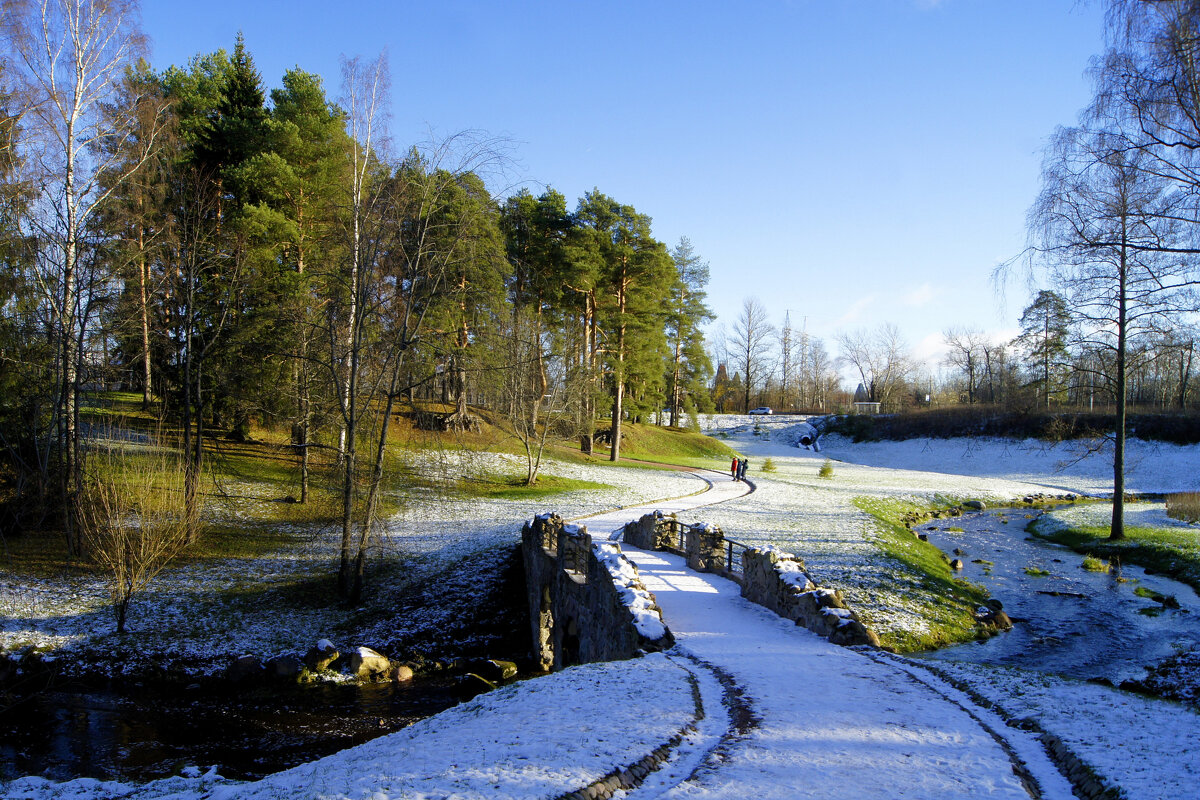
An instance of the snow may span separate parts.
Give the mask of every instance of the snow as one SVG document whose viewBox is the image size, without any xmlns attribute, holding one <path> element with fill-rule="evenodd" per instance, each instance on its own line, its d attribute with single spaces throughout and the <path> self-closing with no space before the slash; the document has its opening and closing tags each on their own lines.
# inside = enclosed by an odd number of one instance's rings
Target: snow
<svg viewBox="0 0 1200 800">
<path fill-rule="evenodd" d="M 974 665 L 940 663 L 941 671 L 971 683 L 985 698 L 1000 707 L 1012 719 L 1032 718 L 1045 731 L 1063 740 L 1073 752 L 1109 782 L 1121 786 L 1129 797 L 1169 800 L 1195 796 L 1200 777 L 1200 714 L 1186 707 L 1095 684 L 1063 679 L 1041 673 Z"/>
<path fill-rule="evenodd" d="M 502 688 L 394 734 L 254 783 L 232 783 L 203 768 L 143 787 L 83 780 L 57 784 L 30 777 L 0 787 L 0 796 L 15 798 L 140 798 L 325 797 L 334 798 L 557 797 L 640 758 L 694 722 L 675 758 L 627 798 L 793 798 L 797 797 L 914 798 L 1029 797 L 1013 769 L 1014 759 L 1030 772 L 1047 800 L 1073 796 L 1036 735 L 1014 724 L 1030 718 L 1131 798 L 1180 798 L 1194 795 L 1200 771 L 1200 715 L 1184 706 L 1089 684 L 991 667 L 916 660 L 838 647 L 740 598 L 736 584 L 687 570 L 675 556 L 627 551 L 679 643 L 675 651 L 621 663 L 590 665 Z M 572 493 L 554 502 L 556 512 L 574 521 L 599 507 L 614 510 L 585 520 L 590 531 L 611 531 L 654 508 L 686 518 L 702 503 L 704 518 L 738 541 L 797 552 L 821 587 L 841 590 L 852 608 L 918 631 L 923 622 L 896 587 L 894 568 L 871 542 L 873 521 L 852 503 L 857 496 L 917 501 L 973 497 L 996 503 L 1038 492 L 1102 494 L 1112 486 L 1103 457 L 1075 461 L 1074 447 L 998 441 L 928 440 L 858 444 L 826 436 L 821 456 L 795 447 L 787 430 L 796 419 L 716 417 L 710 426 L 752 458 L 751 487 L 713 473 L 711 493 L 685 498 L 700 487 L 698 479 L 680 474 L 563 465 L 552 472 L 612 484 L 613 490 Z M 414 580 L 450 560 L 475 557 L 498 544 L 517 541 L 521 521 L 545 510 L 545 502 L 456 501 L 413 497 L 385 533 L 385 551 L 414 560 Z M 171 611 L 180 594 L 211 580 L 224 586 L 237 579 L 214 568 L 172 570 L 160 589 L 134 609 L 134 623 L 190 631 L 183 645 L 209 654 L 213 630 L 227 630 L 227 652 L 298 646 L 317 639 L 328 616 L 264 621 L 243 608 Z M 1 575 L 0 642 L 69 645 L 108 625 L 102 588 L 80 579 L 30 585 Z M 1140 493 L 1197 489 L 1200 449 L 1135 442 L 1130 443 L 1129 489 Z M 295 548 L 259 561 L 267 582 L 329 568 L 329 542 L 300 536 Z M 721 706 L 721 686 L 710 667 L 721 669 L 747 702 L 755 718 L 741 729 Z M 602 550 L 615 583 L 631 581 L 631 567 L 612 550 Z M 1162 524 L 1161 504 L 1132 507 L 1155 524 Z M 1096 504 L 1054 512 L 1064 518 L 1104 512 Z M 693 680 L 705 705 L 705 719 L 695 720 Z M 836 460 L 832 479 L 817 475 L 826 455 Z M 760 472 L 768 456 L 778 471 Z"/>
<path fill-rule="evenodd" d="M 700 772 L 661 796 L 665 798 L 794 798 L 801 792 L 808 797 L 919 798 L 930 800 L 982 796 L 1028 799 L 1005 753 L 959 704 L 922 688 L 885 663 L 879 663 L 860 652 L 834 646 L 818 636 L 742 599 L 736 583 L 688 571 L 681 556 L 630 550 L 645 583 L 655 593 L 680 648 L 729 672 L 744 689 L 760 721 L 748 733 L 730 744 L 720 765 Z M 1068 791 L 1045 797 L 1071 797 Z"/>
<path fill-rule="evenodd" d="M 292 527 L 289 545 L 261 557 L 237 561 L 237 570 L 220 561 L 167 569 L 131 605 L 126 629 L 139 646 L 125 657 L 124 668 L 133 671 L 175 663 L 192 672 L 216 673 L 241 654 L 271 655 L 302 652 L 345 620 L 347 612 L 336 604 L 302 609 L 268 602 L 272 591 L 315 579 L 337 569 L 337 533 Z M 388 522 L 372 559 L 404 564 L 403 578 L 381 587 L 372 602 L 386 610 L 395 594 L 455 562 L 519 543 L 522 523 L 546 510 L 544 500 L 521 501 L 454 498 L 418 489 L 399 499 L 403 509 Z M 30 649 L 67 653 L 84 646 L 99 651 L 120 649 L 106 584 L 99 579 L 70 576 L 30 579 L 0 570 L 0 653 Z M 607 489 L 573 491 L 554 497 L 554 511 L 565 518 L 693 493 L 706 487 L 704 480 L 688 473 L 547 461 L 543 468 L 551 474 L 612 486 Z M 455 476 L 513 472 L 521 459 L 500 454 L 465 453 L 430 460 L 428 470 Z M 270 502 L 257 486 L 223 485 L 224 497 L 214 500 L 208 514 L 216 520 L 248 517 L 250 508 Z"/>
<path fill-rule="evenodd" d="M 621 599 L 633 618 L 635 627 L 641 636 L 653 641 L 661 640 L 668 633 L 652 595 L 642 586 L 635 566 L 622 552 L 618 545 L 609 543 L 600 543 L 593 546 L 599 561 L 605 566 L 618 590 Z"/>
</svg>

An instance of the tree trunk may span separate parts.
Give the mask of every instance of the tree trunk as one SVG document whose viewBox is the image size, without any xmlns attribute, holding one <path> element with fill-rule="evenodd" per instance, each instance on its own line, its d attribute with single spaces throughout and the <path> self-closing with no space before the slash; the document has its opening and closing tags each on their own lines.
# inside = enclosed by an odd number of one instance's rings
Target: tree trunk
<svg viewBox="0 0 1200 800">
<path fill-rule="evenodd" d="M 1126 425 L 1126 400 L 1127 310 L 1127 253 L 1123 239 L 1120 254 L 1118 296 L 1117 340 L 1115 397 L 1116 405 L 1116 418 L 1114 428 L 1114 450 L 1113 463 L 1114 485 L 1113 505 L 1109 540 L 1120 540 L 1125 538 L 1124 521 L 1124 468 Z"/>
</svg>

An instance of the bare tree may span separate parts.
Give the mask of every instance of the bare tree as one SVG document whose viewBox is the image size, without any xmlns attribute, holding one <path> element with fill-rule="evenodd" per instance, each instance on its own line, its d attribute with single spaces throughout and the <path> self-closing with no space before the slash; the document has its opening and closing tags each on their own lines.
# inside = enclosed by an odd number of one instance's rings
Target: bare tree
<svg viewBox="0 0 1200 800">
<path fill-rule="evenodd" d="M 771 370 L 771 346 L 775 331 L 768 319 L 766 309 L 756 297 L 749 297 L 744 299 L 741 313 L 735 322 L 728 344 L 735 367 L 742 371 L 744 383 L 743 411 L 751 409 L 751 397 L 755 388 L 762 385 Z"/>
<path fill-rule="evenodd" d="M 1154 173 L 1151 157 L 1113 130 L 1060 129 L 1043 170 L 1043 190 L 1029 217 L 1037 253 L 1055 285 L 1062 287 L 1082 338 L 1083 349 L 1110 353 L 1111 359 L 1099 359 L 1098 364 L 1112 363 L 1113 373 L 1108 376 L 1116 409 L 1113 443 L 1114 497 L 1110 539 L 1124 538 L 1124 465 L 1130 343 L 1137 336 L 1155 332 L 1190 307 L 1194 275 L 1192 262 L 1179 254 L 1175 244 L 1186 232 L 1181 204 L 1189 199 L 1167 189 L 1167 182 Z"/>
<path fill-rule="evenodd" d="M 981 368 L 981 362 L 988 359 L 988 341 L 982 332 L 977 329 L 967 328 L 949 328 L 943 334 L 943 339 L 948 348 L 946 363 L 961 370 L 965 374 L 967 400 L 970 405 L 977 401 L 978 374 Z"/>
<path fill-rule="evenodd" d="M 82 343 L 86 335 L 89 286 L 83 283 L 87 261 L 86 234 L 103 202 L 149 157 L 155 145 L 153 119 L 148 131 L 139 123 L 137 98 L 124 97 L 121 105 L 114 105 L 123 71 L 144 48 L 134 0 L 7 0 L 0 15 L 0 23 L 13 76 L 19 81 L 24 103 L 23 118 L 29 133 L 26 152 L 33 182 L 40 187 L 39 212 L 30 217 L 40 244 L 40 284 L 49 311 L 58 364 L 57 443 L 64 508 L 71 508 L 83 481 L 78 426 L 78 400 L 82 382 Z M 72 548 L 79 548 L 68 513 L 67 536 Z M 126 157 L 132 148 L 139 157 Z"/>
<path fill-rule="evenodd" d="M 797 375 L 799 367 L 803 365 L 803 354 L 804 346 L 802 341 L 798 343 L 790 321 L 790 313 L 785 312 L 784 322 L 778 333 L 779 368 L 780 386 L 780 407 L 789 409 L 795 406 L 795 394 L 793 390 L 797 383 Z"/>
<path fill-rule="evenodd" d="M 513 314 L 513 327 L 506 338 L 508 351 L 502 377 L 502 391 L 509 421 L 526 457 L 526 485 L 533 485 L 537 479 L 547 441 L 556 424 L 567 418 L 567 381 L 564 372 L 565 358 L 548 350 L 552 339 L 542 332 L 535 315 L 526 312 Z"/>
<path fill-rule="evenodd" d="M 870 400 L 886 406 L 896 400 L 913 366 L 906 344 L 896 325 L 888 322 L 872 332 L 862 328 L 853 332 L 838 334 L 837 339 L 841 363 L 853 367 L 857 372 Z"/>
<path fill-rule="evenodd" d="M 90 460 L 85 482 L 79 520 L 85 552 L 105 573 L 119 634 L 124 632 L 130 604 L 189 542 L 189 523 L 186 510 L 181 509 L 179 498 L 184 489 L 185 471 L 176 453 L 157 446 L 118 451 L 113 443 Z"/>
</svg>

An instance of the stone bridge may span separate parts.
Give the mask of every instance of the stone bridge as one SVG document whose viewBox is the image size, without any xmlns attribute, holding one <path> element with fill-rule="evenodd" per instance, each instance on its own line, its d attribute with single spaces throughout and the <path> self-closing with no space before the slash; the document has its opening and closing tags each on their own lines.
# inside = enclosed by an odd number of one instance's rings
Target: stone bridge
<svg viewBox="0 0 1200 800">
<path fill-rule="evenodd" d="M 674 638 L 662 623 L 657 603 L 637 578 L 637 571 L 614 542 L 595 543 L 585 527 L 566 523 L 556 514 L 543 514 L 524 526 L 522 541 L 535 660 L 547 672 L 575 664 L 623 659 L 672 646 Z M 741 596 L 840 645 L 879 645 L 878 637 L 847 608 L 838 591 L 818 587 L 807 573 L 803 561 L 774 547 L 752 548 L 724 536 L 720 528 L 706 523 L 687 524 L 656 510 L 624 525 L 613 537 L 641 550 L 670 552 L 685 557 L 689 569 L 726 577 L 741 586 Z"/>
</svg>

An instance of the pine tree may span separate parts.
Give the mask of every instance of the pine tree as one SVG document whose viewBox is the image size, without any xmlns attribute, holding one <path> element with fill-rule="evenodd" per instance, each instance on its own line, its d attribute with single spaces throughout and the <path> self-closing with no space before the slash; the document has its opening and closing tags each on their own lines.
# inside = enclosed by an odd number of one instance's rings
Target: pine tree
<svg viewBox="0 0 1200 800">
<path fill-rule="evenodd" d="M 690 411 L 695 410 L 698 401 L 702 407 L 711 406 L 711 400 L 705 390 L 712 372 L 711 364 L 704 346 L 704 337 L 700 326 L 714 317 L 705 303 L 706 295 L 705 288 L 709 278 L 709 266 L 695 252 L 689 239 L 683 237 L 671 254 L 676 274 L 667 303 L 666 333 L 670 352 L 667 380 L 671 427 L 678 426 L 681 412 L 686 408 Z"/>
<path fill-rule="evenodd" d="M 649 217 L 594 190 L 580 201 L 576 217 L 588 233 L 600 266 L 597 284 L 599 325 L 605 336 L 605 359 L 610 378 L 611 400 L 610 461 L 619 460 L 621 431 L 627 389 L 634 387 L 635 412 L 647 410 L 661 401 L 662 359 L 665 355 L 664 321 L 666 314 L 665 302 L 675 276 L 673 265 L 664 245 L 652 237 Z"/>
</svg>

